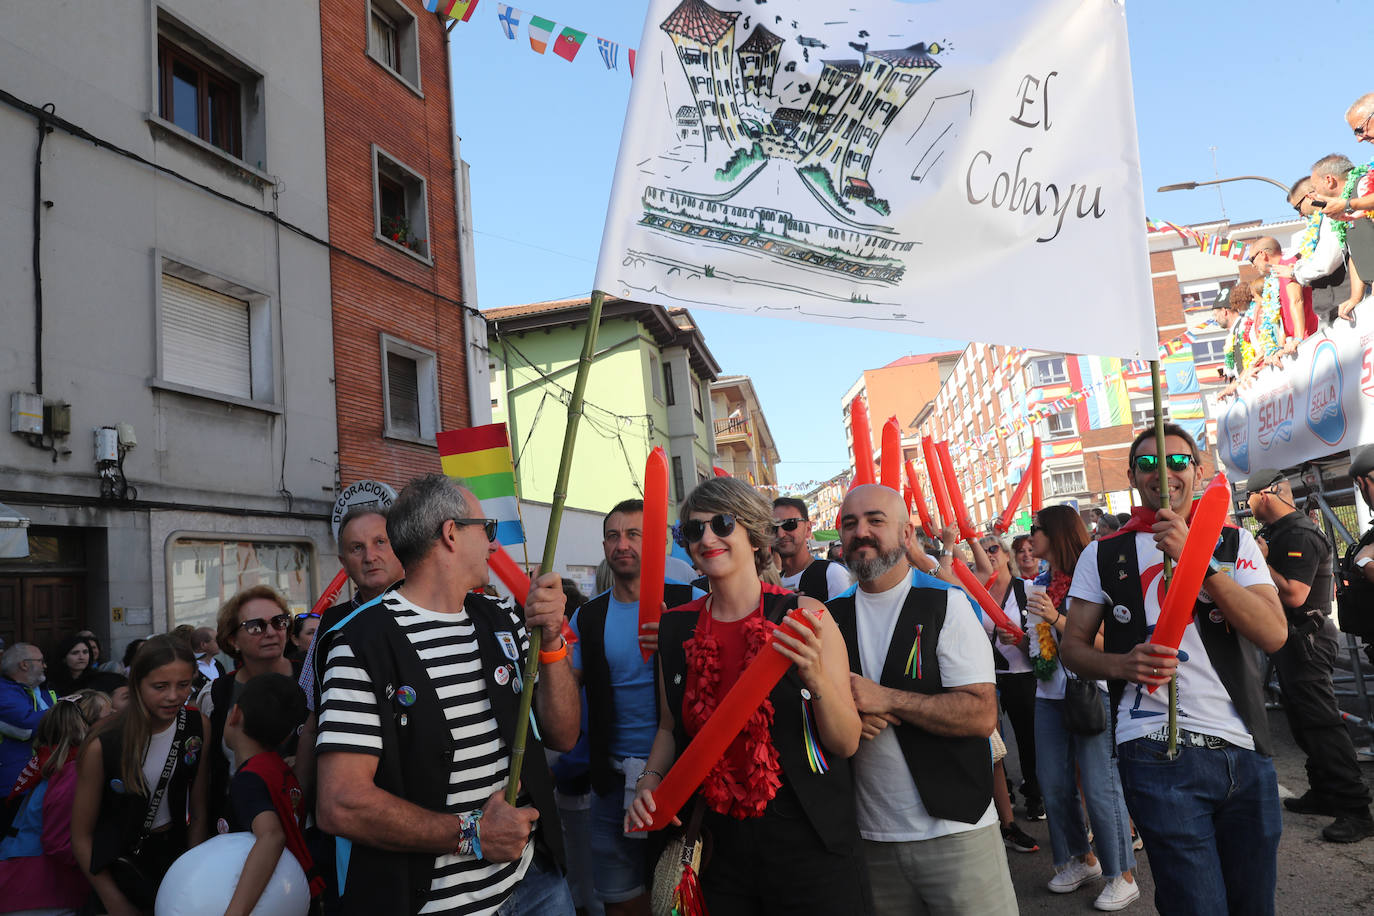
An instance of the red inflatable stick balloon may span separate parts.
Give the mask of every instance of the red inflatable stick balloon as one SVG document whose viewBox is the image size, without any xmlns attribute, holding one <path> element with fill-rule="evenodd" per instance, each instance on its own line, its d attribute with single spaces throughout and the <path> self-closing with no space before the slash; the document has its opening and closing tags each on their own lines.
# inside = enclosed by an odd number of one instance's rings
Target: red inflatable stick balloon
<svg viewBox="0 0 1374 916">
<path fill-rule="evenodd" d="M 666 552 L 668 497 L 668 464 L 666 454 L 661 447 L 655 447 L 648 456 L 645 468 L 644 506 L 642 526 L 641 566 L 639 612 L 639 634 L 645 633 L 645 624 L 657 624 L 661 615 L 663 598 Z M 654 654 L 641 646 L 642 659 L 647 662 Z"/>
<path fill-rule="evenodd" d="M 1037 515 L 1043 507 L 1043 459 L 1040 440 L 1037 438 L 1032 441 L 1034 472 L 1031 478 L 1030 489 L 1030 499 L 1032 515 Z"/>
<path fill-rule="evenodd" d="M 900 425 L 894 415 L 885 422 L 881 437 L 881 466 L 880 481 L 882 485 L 898 492 L 901 491 L 902 458 Z"/>
<path fill-rule="evenodd" d="M 709 772 L 721 758 L 733 740 L 739 736 L 749 718 L 758 708 L 793 663 L 770 647 L 772 640 L 771 634 L 767 645 L 761 648 L 669 771 L 653 795 L 656 809 L 647 830 L 658 830 L 668 826 Z M 797 607 L 787 614 L 816 630 L 817 624 L 809 613 Z"/>
<path fill-rule="evenodd" d="M 332 605 L 348 579 L 347 572 L 341 569 L 333 578 L 311 610 L 311 614 L 320 615 Z"/>
<path fill-rule="evenodd" d="M 1188 625 L 1192 622 L 1197 599 L 1206 572 L 1230 508 L 1230 486 L 1223 474 L 1218 474 L 1209 485 L 1191 516 L 1188 536 L 1164 598 L 1155 629 L 1149 642 L 1177 649 Z M 1149 690 L 1152 694 L 1159 685 L 1151 685 Z"/>
<path fill-rule="evenodd" d="M 715 477 L 728 477 L 732 476 L 728 472 L 721 468 L 717 466 L 713 467 L 713 472 Z"/>
<path fill-rule="evenodd" d="M 995 625 L 1014 637 L 1018 642 L 1025 636 L 1024 631 L 1009 619 L 976 576 L 964 563 L 957 559 L 953 562 L 952 567 L 962 586 L 967 593 L 992 620 Z"/>
<path fill-rule="evenodd" d="M 903 497 L 905 504 L 908 516 L 910 516 L 914 507 L 913 493 L 909 484 L 902 488 Z"/>
<path fill-rule="evenodd" d="M 929 508 L 919 482 L 914 460 L 906 462 L 905 467 L 906 475 L 912 496 L 917 509 L 921 524 L 927 536 L 933 539 L 938 539 L 938 533 L 931 518 Z"/>
<path fill-rule="evenodd" d="M 1022 501 L 1031 483 L 1032 478 L 1039 478 L 1039 468 L 1040 441 L 1037 436 L 1033 441 L 1030 459 L 1026 468 L 1004 511 L 994 524 L 994 531 L 999 534 L 1005 533 L 1009 528 Z"/>
<path fill-rule="evenodd" d="M 959 530 L 961 539 L 971 540 L 979 536 L 968 517 L 967 508 L 957 479 L 947 441 L 941 441 L 935 445 L 946 489 Z"/>
<path fill-rule="evenodd" d="M 512 594 L 517 604 L 525 606 L 531 584 L 530 579 L 502 547 L 498 545 L 496 551 L 488 556 L 488 566 Z"/>
<path fill-rule="evenodd" d="M 860 395 L 852 399 L 850 412 L 855 468 L 855 475 L 852 486 L 862 485 L 875 483 L 872 439 L 867 406 Z"/>
<path fill-rule="evenodd" d="M 926 468 L 927 477 L 940 517 L 941 528 L 947 527 L 956 521 L 944 483 L 938 456 L 933 440 L 927 436 L 922 438 L 922 450 Z M 931 535 L 938 540 L 940 532 L 935 532 Z"/>
</svg>

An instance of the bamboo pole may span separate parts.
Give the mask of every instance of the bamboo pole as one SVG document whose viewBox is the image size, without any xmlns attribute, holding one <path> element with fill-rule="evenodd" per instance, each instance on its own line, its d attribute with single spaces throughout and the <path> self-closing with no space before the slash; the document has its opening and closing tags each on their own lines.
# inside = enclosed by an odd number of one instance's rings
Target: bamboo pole
<svg viewBox="0 0 1374 916">
<path fill-rule="evenodd" d="M 1157 358 L 1151 361 L 1151 375 L 1158 476 L 1159 495 L 1161 508 L 1169 505 L 1166 462 L 1164 457 L 1166 452 L 1160 360 Z M 1169 684 L 1168 709 L 1168 729 L 1167 754 L 1170 759 L 1177 757 L 1177 740 L 1178 676 L 1176 668 Z M 1172 577 L 1172 561 L 1168 554 L 1162 551 L 1162 577 L 1166 593 Z"/>
<path fill-rule="evenodd" d="M 566 500 L 577 431 L 583 412 L 584 397 L 587 379 L 595 351 L 598 329 L 605 293 L 594 290 L 591 295 L 583 346 L 568 407 L 568 416 L 559 467 L 552 496 L 549 520 L 539 574 L 543 575 L 553 568 L 562 514 Z M 516 804 L 530 721 L 534 687 L 538 673 L 542 634 L 540 628 L 528 633 L 528 653 L 511 752 L 511 768 L 506 787 L 506 802 L 512 806 Z"/>
</svg>

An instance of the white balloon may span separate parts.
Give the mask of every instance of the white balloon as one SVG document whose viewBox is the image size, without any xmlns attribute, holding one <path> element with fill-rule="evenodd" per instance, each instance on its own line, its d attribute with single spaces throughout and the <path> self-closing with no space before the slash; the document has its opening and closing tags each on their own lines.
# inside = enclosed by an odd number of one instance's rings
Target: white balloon
<svg viewBox="0 0 1374 916">
<path fill-rule="evenodd" d="M 179 857 L 168 870 L 157 892 L 155 916 L 222 916 L 231 899 L 255 837 L 249 831 L 215 836 Z M 290 850 L 285 849 L 251 916 L 305 916 L 309 909 L 310 895 L 307 878 Z"/>
</svg>

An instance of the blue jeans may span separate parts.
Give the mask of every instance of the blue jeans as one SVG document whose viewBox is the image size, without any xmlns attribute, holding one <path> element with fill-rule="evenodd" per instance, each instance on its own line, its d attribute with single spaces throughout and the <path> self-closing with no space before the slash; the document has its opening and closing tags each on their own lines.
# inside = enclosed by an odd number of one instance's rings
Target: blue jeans
<svg viewBox="0 0 1374 916">
<path fill-rule="evenodd" d="M 496 911 L 496 916 L 573 916 L 575 909 L 570 889 L 567 882 L 556 865 L 546 859 L 542 853 L 537 851 L 526 873 L 511 895 Z"/>
<path fill-rule="evenodd" d="M 1131 846 L 1129 820 L 1117 767 L 1113 759 L 1110 729 L 1092 736 L 1070 734 L 1063 725 L 1063 700 L 1036 699 L 1035 734 L 1037 772 L 1047 816 L 1054 866 L 1058 868 L 1096 848 L 1105 876 L 1112 878 L 1136 866 Z M 1082 815 L 1085 802 L 1095 841 L 1089 843 Z M 1105 710 L 1107 702 L 1106 694 L 1098 691 Z M 1078 785 L 1081 780 L 1084 798 L 1080 801 Z"/>
<path fill-rule="evenodd" d="M 590 815 L 590 842 L 593 859 L 593 875 L 596 894 L 603 903 L 622 903 L 644 895 L 648 892 L 646 881 L 649 842 L 647 833 L 639 833 L 633 838 L 627 838 L 622 830 L 625 814 L 623 785 L 625 776 L 619 775 L 615 788 L 605 796 L 591 791 Z"/>
<path fill-rule="evenodd" d="M 1119 765 L 1127 802 L 1148 851 L 1156 887 L 1155 904 L 1161 914 L 1240 914 L 1270 916 L 1275 912 L 1278 845 L 1283 823 L 1273 761 L 1257 752 L 1229 745 L 1217 750 L 1180 744 L 1176 760 L 1167 760 L 1165 744 L 1141 737 L 1118 747 Z"/>
</svg>

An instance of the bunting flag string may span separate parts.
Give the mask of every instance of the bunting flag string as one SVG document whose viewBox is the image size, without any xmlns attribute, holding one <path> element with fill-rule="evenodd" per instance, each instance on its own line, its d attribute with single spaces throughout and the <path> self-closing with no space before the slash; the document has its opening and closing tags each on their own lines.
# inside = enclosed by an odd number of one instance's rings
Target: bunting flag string
<svg viewBox="0 0 1374 916">
<path fill-rule="evenodd" d="M 1181 227 L 1167 221 L 1157 221 L 1147 217 L 1146 224 L 1148 232 L 1174 232 L 1187 241 L 1194 243 L 1202 253 L 1223 257 L 1235 261 L 1244 261 L 1248 259 L 1249 246 L 1239 240 L 1234 240 L 1210 233 L 1206 233 L 1187 227 Z"/>
<path fill-rule="evenodd" d="M 559 32 L 559 26 L 552 20 L 537 15 L 529 14 L 526 27 L 532 51 L 544 55 L 552 43 L 553 53 L 572 63 L 590 33 L 565 24 Z M 425 9 L 450 19 L 463 22 L 469 22 L 480 0 L 424 0 Z M 525 11 L 503 3 L 497 3 L 497 20 L 507 40 L 516 40 L 521 23 L 526 17 Z M 620 43 L 596 36 L 597 47 L 606 70 L 618 70 Z M 626 53 L 631 77 L 633 78 L 636 60 L 636 49 L 627 48 Z"/>
</svg>

